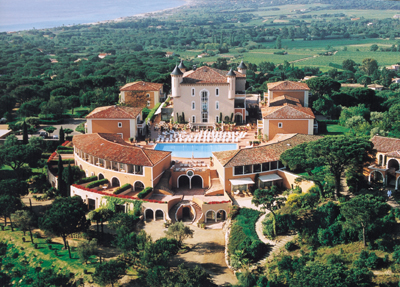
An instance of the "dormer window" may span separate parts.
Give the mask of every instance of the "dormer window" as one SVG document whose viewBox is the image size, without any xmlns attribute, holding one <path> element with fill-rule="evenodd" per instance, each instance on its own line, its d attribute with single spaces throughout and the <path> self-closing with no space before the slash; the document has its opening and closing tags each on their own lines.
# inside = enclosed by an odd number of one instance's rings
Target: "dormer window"
<svg viewBox="0 0 400 287">
<path fill-rule="evenodd" d="M 118 122 L 118 128 L 122 128 L 122 122 Z"/>
</svg>

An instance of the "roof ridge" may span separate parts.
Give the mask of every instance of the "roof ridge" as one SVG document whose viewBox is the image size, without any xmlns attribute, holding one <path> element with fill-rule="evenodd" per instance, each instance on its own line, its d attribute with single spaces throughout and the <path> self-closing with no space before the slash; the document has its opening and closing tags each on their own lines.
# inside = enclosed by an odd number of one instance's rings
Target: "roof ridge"
<svg viewBox="0 0 400 287">
<path fill-rule="evenodd" d="M 238 149 L 229 160 L 230 161 L 228 161 L 224 164 L 224 168 L 238 153 L 243 149 Z"/>
</svg>

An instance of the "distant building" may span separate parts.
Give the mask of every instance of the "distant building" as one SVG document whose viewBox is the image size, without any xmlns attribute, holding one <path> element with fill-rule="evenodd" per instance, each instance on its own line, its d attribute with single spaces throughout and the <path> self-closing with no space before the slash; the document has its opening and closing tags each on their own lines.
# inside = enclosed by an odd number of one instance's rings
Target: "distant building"
<svg viewBox="0 0 400 287">
<path fill-rule="evenodd" d="M 120 102 L 128 105 L 134 107 L 138 107 L 142 108 L 146 107 L 149 109 L 151 109 L 161 101 L 165 99 L 165 95 L 163 91 L 163 84 L 147 82 L 141 81 L 137 81 L 139 82 L 134 82 L 125 84 L 124 86 L 120 88 Z"/>
<path fill-rule="evenodd" d="M 165 56 L 168 58 L 175 55 L 175 53 L 173 52 L 166 52 Z"/>
<path fill-rule="evenodd" d="M 102 59 L 106 57 L 107 56 L 111 55 L 111 53 L 101 53 L 97 56 L 101 59 Z"/>
<path fill-rule="evenodd" d="M 178 116 L 185 115 L 185 120 L 196 126 L 209 126 L 224 120 L 227 116 L 228 122 L 232 115 L 235 122 L 241 124 L 246 122 L 246 95 L 245 91 L 247 66 L 241 61 L 237 71 L 225 71 L 205 66 L 188 71 L 182 61 L 178 67 L 177 65 L 171 74 L 172 86 L 172 93 L 174 116 L 174 120 L 178 122 Z"/>
<path fill-rule="evenodd" d="M 145 134 L 145 125 L 142 119 L 142 108 L 135 108 L 123 106 L 117 106 L 108 106 L 96 108 L 90 114 L 86 116 L 87 121 L 86 126 L 87 134 L 98 133 L 111 133 L 120 135 L 123 140 L 127 141 L 131 138 L 135 138 L 140 134 Z"/>
</svg>

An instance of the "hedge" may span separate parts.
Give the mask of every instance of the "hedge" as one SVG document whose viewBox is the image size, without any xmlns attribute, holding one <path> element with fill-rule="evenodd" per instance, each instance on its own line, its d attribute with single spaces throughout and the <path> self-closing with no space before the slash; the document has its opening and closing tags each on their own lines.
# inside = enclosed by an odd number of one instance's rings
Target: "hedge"
<svg viewBox="0 0 400 287">
<path fill-rule="evenodd" d="M 153 120 L 154 119 L 154 115 L 157 110 L 161 104 L 162 103 L 157 103 L 155 107 L 151 110 L 145 120 L 146 123 Z"/>
<path fill-rule="evenodd" d="M 58 153 L 61 154 L 72 154 L 75 152 L 72 150 L 58 150 Z"/>
<path fill-rule="evenodd" d="M 75 147 L 71 147 L 59 145 L 57 148 L 57 150 L 73 150 L 74 148 Z"/>
<path fill-rule="evenodd" d="M 51 155 L 53 153 L 42 153 L 41 158 L 44 159 L 48 159 Z"/>
<path fill-rule="evenodd" d="M 55 120 L 39 119 L 39 124 L 46 125 L 53 125 L 62 124 L 64 120 L 62 119 Z"/>
<path fill-rule="evenodd" d="M 83 178 L 77 181 L 76 180 L 76 184 L 80 184 L 90 182 L 98 179 L 97 176 L 91 176 L 89 177 Z"/>
<path fill-rule="evenodd" d="M 62 160 L 63 164 L 69 164 L 67 163 L 73 164 L 75 162 L 74 159 L 64 159 Z M 53 159 L 49 161 L 48 162 L 48 163 L 53 164 L 57 164 L 58 162 L 58 160 Z"/>
<path fill-rule="evenodd" d="M 144 198 L 149 194 L 151 193 L 153 189 L 151 188 L 153 187 L 147 187 L 143 190 L 137 195 L 139 199 L 143 199 Z"/>
<path fill-rule="evenodd" d="M 90 183 L 85 187 L 90 188 L 96 187 L 100 185 L 108 183 L 108 179 L 103 179 L 95 181 L 94 181 Z"/>
<path fill-rule="evenodd" d="M 116 189 L 113 193 L 116 195 L 121 193 L 127 190 L 132 188 L 132 185 L 128 183 L 126 184 L 125 184 L 122 186 Z"/>
<path fill-rule="evenodd" d="M 257 220 L 260 215 L 260 212 L 256 210 L 245 208 L 241 208 L 234 221 L 232 227 L 230 234 L 228 247 L 228 251 L 230 255 L 234 254 L 236 250 L 243 250 L 246 258 L 250 259 L 251 262 L 255 262 L 264 257 L 267 250 L 267 245 L 260 241 L 256 232 L 255 228 L 255 224 Z"/>
<path fill-rule="evenodd" d="M 339 125 L 339 120 L 318 120 L 318 123 L 333 124 L 337 125 L 338 123 Z"/>
</svg>

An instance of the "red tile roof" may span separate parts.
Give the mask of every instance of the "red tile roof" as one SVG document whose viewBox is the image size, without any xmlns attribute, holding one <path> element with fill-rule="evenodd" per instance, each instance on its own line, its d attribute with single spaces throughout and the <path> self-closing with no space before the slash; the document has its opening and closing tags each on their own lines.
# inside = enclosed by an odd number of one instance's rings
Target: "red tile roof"
<svg viewBox="0 0 400 287">
<path fill-rule="evenodd" d="M 287 95 L 283 95 L 270 100 L 269 105 L 272 106 L 281 106 L 286 103 L 287 104 L 291 104 L 299 106 L 302 106 L 300 100 L 296 98 Z"/>
<path fill-rule="evenodd" d="M 221 70 L 205 66 L 201 67 L 200 67 L 193 71 L 193 70 L 189 71 L 184 74 L 182 83 L 185 84 L 193 84 L 216 83 L 226 83 L 227 85 L 227 76 L 228 71 Z M 234 71 L 236 77 L 240 78 L 244 78 L 247 76 L 243 74 L 236 71 Z"/>
<path fill-rule="evenodd" d="M 267 107 L 262 109 L 262 114 L 264 119 L 315 119 L 315 117 L 311 109 L 311 108 L 294 105 L 289 104 L 285 104 L 282 106 L 277 106 Z"/>
<path fill-rule="evenodd" d="M 143 108 L 136 108 L 124 106 L 119 106 L 113 105 L 115 106 L 110 106 L 100 107 L 93 110 L 90 114 L 85 117 L 88 118 L 98 118 L 119 119 L 134 119 L 141 113 L 142 109 Z"/>
<path fill-rule="evenodd" d="M 109 160 L 114 162 L 145 166 L 154 166 L 167 157 L 170 156 L 171 152 L 151 150 L 145 149 L 128 144 L 117 134 L 95 133 L 93 134 L 77 135 L 73 137 L 73 143 L 76 148 L 88 154 L 105 160 Z"/>
<path fill-rule="evenodd" d="M 124 86 L 120 88 L 120 91 L 159 91 L 163 86 L 163 84 L 157 83 L 146 82 L 142 81 L 137 81 L 139 82 L 134 82 L 125 84 Z"/>
<path fill-rule="evenodd" d="M 374 136 L 370 141 L 374 144 L 374 148 L 379 152 L 386 153 L 391 152 L 400 151 L 400 139 L 384 137 L 380 136 Z"/>
<path fill-rule="evenodd" d="M 257 147 L 236 150 L 217 152 L 213 152 L 214 157 L 225 167 L 230 167 L 265 163 L 279 160 L 281 154 L 285 151 L 297 145 L 307 142 L 315 141 L 321 139 L 321 136 L 298 134 L 292 134 L 291 137 L 286 137 L 284 140 L 277 142 L 273 138 L 273 142 L 269 144 Z M 280 133 L 276 135 L 280 138 Z"/>
<path fill-rule="evenodd" d="M 275 91 L 294 90 L 310 90 L 307 84 L 305 83 L 289 81 L 281 81 L 279 82 L 269 83 L 267 84 L 268 88 L 268 90 Z"/>
</svg>

